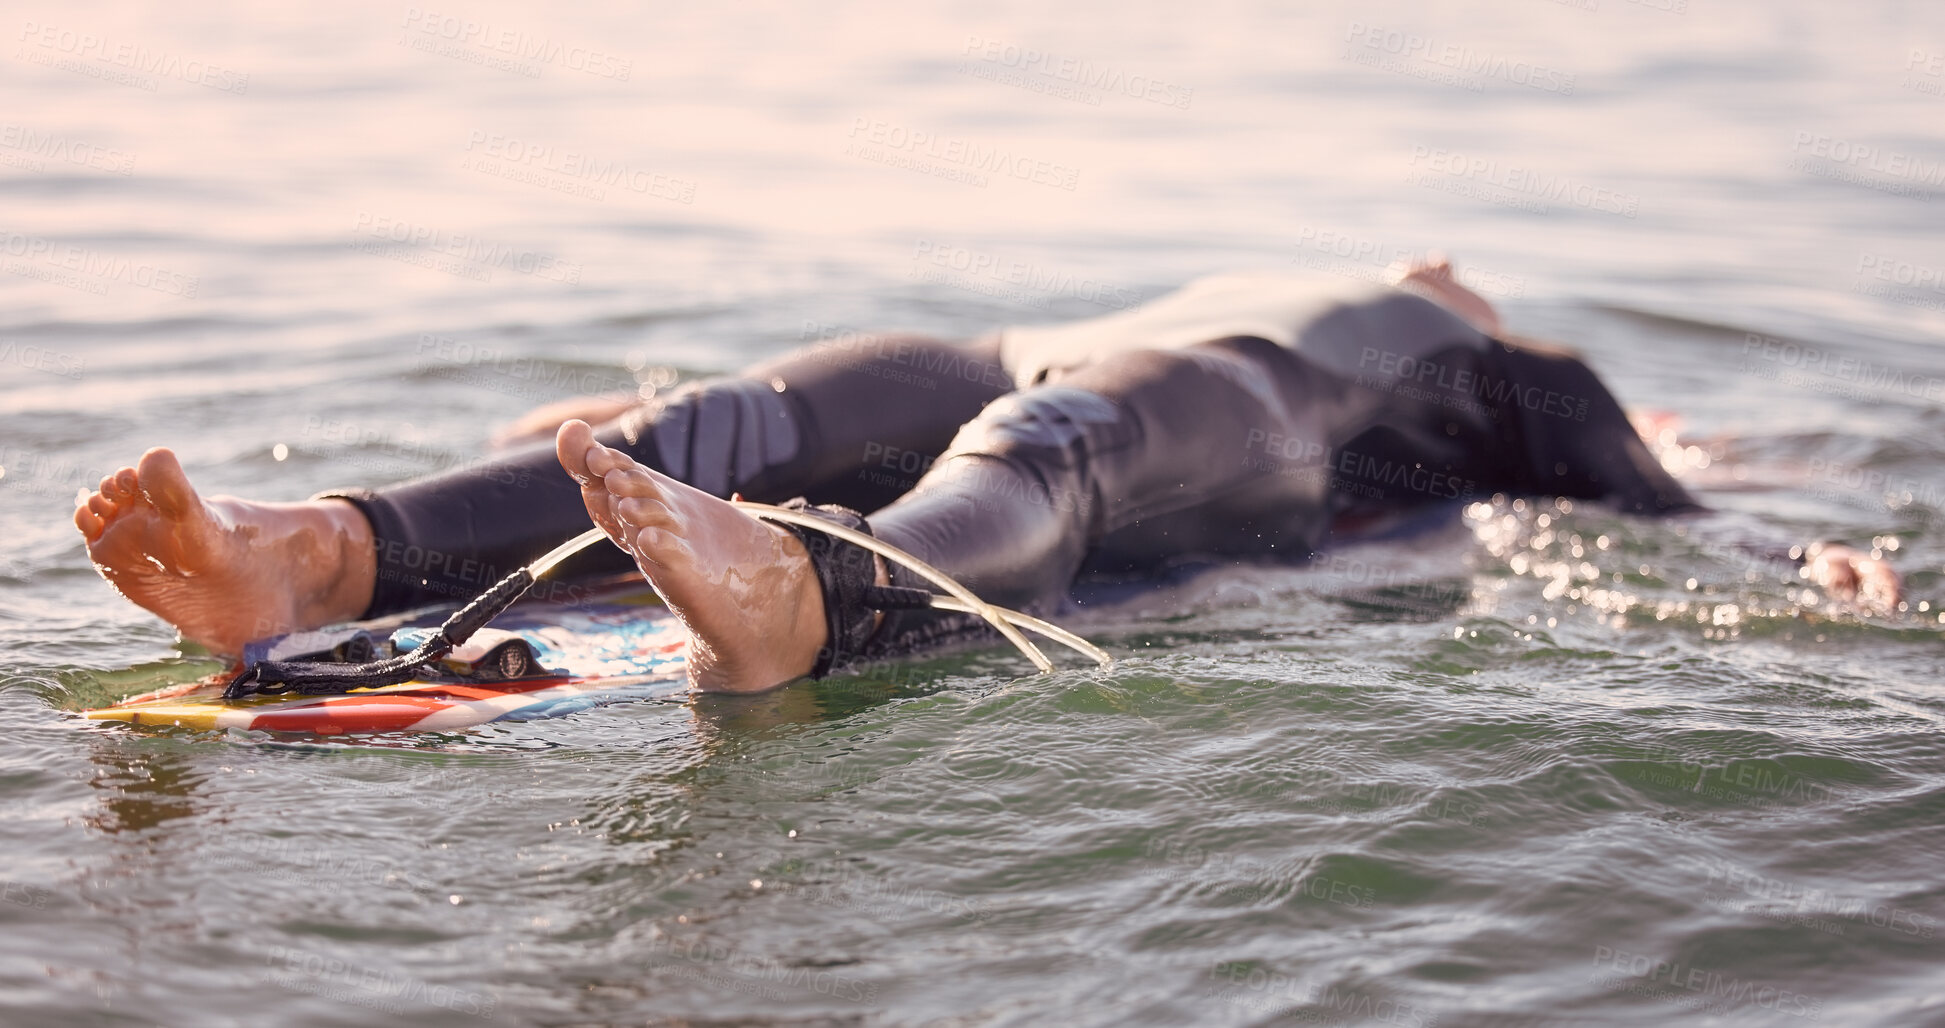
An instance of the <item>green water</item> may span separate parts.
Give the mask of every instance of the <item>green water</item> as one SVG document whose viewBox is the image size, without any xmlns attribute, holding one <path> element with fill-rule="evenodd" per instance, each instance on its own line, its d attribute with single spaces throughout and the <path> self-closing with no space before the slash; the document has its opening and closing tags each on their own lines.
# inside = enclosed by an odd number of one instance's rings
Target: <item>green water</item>
<svg viewBox="0 0 1945 1028">
<path fill-rule="evenodd" d="M 626 81 L 552 63 L 531 76 L 432 48 L 398 7 L 37 10 L 16 16 L 251 74 L 243 94 L 163 75 L 141 89 L 46 62 L 68 55 L 18 27 L 0 64 L 19 124 L 130 156 L 129 175 L 41 153 L 0 125 L 1 246 L 38 238 L 194 278 L 195 295 L 7 252 L 0 287 L 0 1019 L 10 1025 L 1177 1024 L 1939 1025 L 1944 842 L 1945 294 L 1921 283 L 1945 226 L 1923 170 L 1945 155 L 1928 55 L 1945 50 L 1945 23 L 1918 5 L 1602 3 L 1464 11 L 1364 4 L 885 11 L 860 6 L 455 11 L 501 28 L 634 59 Z M 84 725 L 71 710 L 216 669 L 99 580 L 68 520 L 75 493 L 153 444 L 173 445 L 206 490 L 285 500 L 456 467 L 520 410 L 583 389 L 669 385 L 840 331 L 900 328 L 963 336 L 1012 322 L 1094 315 L 1210 271 L 1297 265 L 1353 283 L 1376 275 L 1393 249 L 1451 249 L 1520 331 L 1577 344 L 1625 403 L 1682 415 L 1681 476 L 1718 514 L 1668 523 L 1549 503 L 1479 503 L 1418 538 L 1336 552 L 1309 569 L 1229 568 L 1062 618 L 1115 653 L 1116 667 L 1040 674 L 995 645 L 744 699 L 632 704 L 445 735 L 325 741 Z M 847 154 L 860 119 L 995 146 L 1076 172 L 1073 190 L 1000 175 L 981 185 Z M 599 199 L 476 170 L 474 137 L 513 136 L 691 182 L 690 201 L 616 187 Z M 1830 536 L 1878 548 L 1906 575 L 1908 609 L 1865 619 L 1760 553 Z M 1013 80 L 1006 44 L 1194 91 L 1185 109 L 1110 88 L 1081 101 Z M 574 280 L 417 249 L 372 251 L 380 217 L 560 257 Z M 1475 89 L 1436 80 L 1451 67 L 1383 49 L 1389 30 L 1574 76 L 1571 95 L 1485 75 Z M 1504 192 L 1504 175 L 1427 173 L 1438 150 L 1637 198 L 1634 214 Z M 956 274 L 923 258 L 961 252 L 1028 269 L 1013 280 Z M 1907 155 L 1903 170 L 1819 155 L 1820 137 Z"/>
</svg>

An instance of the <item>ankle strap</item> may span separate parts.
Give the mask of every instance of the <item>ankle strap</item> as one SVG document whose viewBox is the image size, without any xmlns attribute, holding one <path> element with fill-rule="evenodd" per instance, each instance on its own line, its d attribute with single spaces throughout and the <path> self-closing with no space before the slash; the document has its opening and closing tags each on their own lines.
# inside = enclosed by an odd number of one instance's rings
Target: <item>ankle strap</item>
<svg viewBox="0 0 1945 1028">
<path fill-rule="evenodd" d="M 813 679 L 822 678 L 860 658 L 875 629 L 875 611 L 929 607 L 933 594 L 923 589 L 877 585 L 875 555 L 861 547 L 813 529 L 787 524 L 782 525 L 803 543 L 817 575 L 824 604 L 827 638 L 809 675 Z M 800 512 L 870 535 L 869 525 L 857 511 L 834 505 L 811 505 L 801 497 L 780 505 L 786 509 Z"/>
</svg>

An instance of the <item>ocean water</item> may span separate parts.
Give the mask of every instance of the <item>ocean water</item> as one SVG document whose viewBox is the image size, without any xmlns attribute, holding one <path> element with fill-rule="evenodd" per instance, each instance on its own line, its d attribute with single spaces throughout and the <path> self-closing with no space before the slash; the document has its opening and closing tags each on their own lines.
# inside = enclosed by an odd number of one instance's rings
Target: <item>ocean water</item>
<svg viewBox="0 0 1945 1028">
<path fill-rule="evenodd" d="M 1619 0 L 1490 4 L 956 4 L 928 14 L 869 4 L 460 6 L 353 2 L 328 5 L 13 4 L 0 49 L 0 1021 L 8 1025 L 517 1024 L 1944 1024 L 1945 584 L 1945 18 L 1934 4 Z M 449 735 L 327 742 L 84 726 L 73 709 L 217 669 L 98 579 L 69 520 L 76 493 L 154 444 L 176 448 L 203 489 L 281 501 L 455 467 L 525 409 L 582 392 L 650 391 L 841 332 L 907 329 L 954 335 L 1121 310 L 1205 272 L 1279 266 L 1360 281 L 1427 249 L 1448 250 L 1519 331 L 1580 346 L 1626 404 L 1680 416 L 1664 457 L 1717 513 L 1673 524 L 1583 506 L 1482 501 L 1420 538 L 1335 552 L 1308 569 L 1231 568 L 1073 622 L 1120 661 L 1045 675 L 991 647 L 739 700 L 645 703 Z M 1863 618 L 1752 549 L 1823 538 L 1878 548 L 1906 575 L 1907 610 Z"/>
</svg>

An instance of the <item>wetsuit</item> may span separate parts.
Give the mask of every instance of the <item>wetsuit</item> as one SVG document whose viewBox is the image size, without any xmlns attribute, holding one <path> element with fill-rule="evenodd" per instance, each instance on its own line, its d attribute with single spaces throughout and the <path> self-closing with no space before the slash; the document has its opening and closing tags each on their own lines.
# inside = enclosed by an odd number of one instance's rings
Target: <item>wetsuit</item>
<svg viewBox="0 0 1945 1028">
<path fill-rule="evenodd" d="M 966 345 L 908 336 L 854 337 L 822 343 L 730 377 L 696 384 L 638 408 L 596 434 L 642 463 L 713 494 L 777 503 L 798 496 L 867 511 L 870 531 L 952 574 L 991 603 L 1046 612 L 1084 571 L 1139 571 L 1191 555 L 1305 561 L 1332 535 L 1413 510 L 1509 493 L 1607 500 L 1623 510 L 1655 514 L 1694 506 L 1642 445 L 1618 404 L 1584 364 L 1567 353 L 1492 340 L 1434 302 L 1391 288 L 1347 291 L 1342 285 L 1279 274 L 1208 278 L 1132 312 L 1065 325 L 1013 328 Z M 588 525 L 577 487 L 542 446 L 468 470 L 376 491 L 344 493 L 372 521 L 379 571 L 369 616 L 466 597 Z M 869 653 L 904 653 L 969 628 L 967 619 L 917 611 L 890 614 Z M 602 555 L 616 570 L 633 566 L 616 549 Z M 894 585 L 923 585 L 895 570 Z"/>
</svg>

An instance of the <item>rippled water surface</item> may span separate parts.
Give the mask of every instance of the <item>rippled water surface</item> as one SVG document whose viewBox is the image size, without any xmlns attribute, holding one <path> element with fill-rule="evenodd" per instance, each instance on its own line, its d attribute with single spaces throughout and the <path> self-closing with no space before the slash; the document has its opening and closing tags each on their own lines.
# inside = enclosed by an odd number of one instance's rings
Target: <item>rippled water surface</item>
<svg viewBox="0 0 1945 1028">
<path fill-rule="evenodd" d="M 1945 623 L 1945 359 L 1945 22 L 1935 5 L 1524 0 L 1469 12 L 1385 3 L 966 5 L 928 16 L 871 5 L 421 6 L 14 4 L 0 61 L 0 750 L 0 1020 L 8 1024 L 770 1023 L 1941 1024 Z M 1213 270 L 1298 266 L 1351 281 L 1428 247 L 1453 251 L 1518 330 L 1580 345 L 1626 404 L 1681 416 L 1665 457 L 1718 513 L 1676 524 L 1545 502 L 1481 504 L 1417 539 L 1335 552 L 1307 570 L 1226 568 L 1071 622 L 1117 654 L 1117 667 L 1043 675 L 991 648 L 742 699 L 635 704 L 457 734 L 330 742 L 83 726 L 70 711 L 217 669 L 99 581 L 68 519 L 76 492 L 150 445 L 173 445 L 207 490 L 280 500 L 454 467 L 523 409 L 580 392 L 663 387 L 840 331 L 903 328 L 953 335 L 1111 311 Z M 1907 576 L 1908 609 L 1867 619 L 1810 589 L 1764 552 L 1823 537 L 1879 547 Z"/>
</svg>

